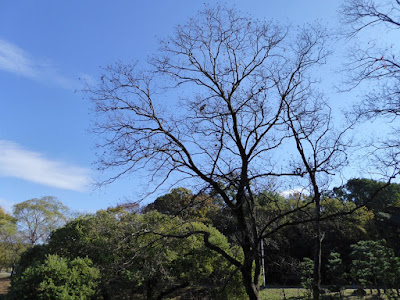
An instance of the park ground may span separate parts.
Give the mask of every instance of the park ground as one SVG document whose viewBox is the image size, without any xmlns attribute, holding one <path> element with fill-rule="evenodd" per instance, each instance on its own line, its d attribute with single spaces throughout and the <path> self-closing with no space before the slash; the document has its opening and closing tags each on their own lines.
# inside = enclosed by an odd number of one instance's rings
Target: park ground
<svg viewBox="0 0 400 300">
<path fill-rule="evenodd" d="M 284 299 L 291 300 L 295 300 L 312 299 L 312 297 L 308 297 L 306 289 L 298 288 L 267 288 L 261 291 L 261 296 L 263 300 L 280 300 Z M 367 294 L 366 296 L 362 297 L 357 296 L 353 296 L 354 289 L 346 289 L 344 292 L 344 300 L 355 300 L 359 299 L 372 300 L 376 300 L 380 299 L 385 300 L 393 299 L 394 298 L 389 298 L 382 294 L 381 297 L 378 297 L 377 291 L 373 290 L 371 295 L 370 290 L 365 290 Z M 321 299 L 340 299 L 338 293 L 328 293 L 321 297 Z"/>
<path fill-rule="evenodd" d="M 291 300 L 299 300 L 308 299 L 306 290 L 299 288 L 266 288 L 261 292 L 262 300 L 280 300 L 284 299 Z M 384 296 L 380 298 L 377 295 L 375 290 L 371 295 L 369 290 L 366 290 L 368 296 L 362 297 L 353 296 L 351 295 L 354 290 L 350 289 L 345 290 L 345 295 L 344 299 L 350 300 L 365 299 L 367 300 L 380 299 L 390 299 Z M 5 273 L 0 273 L 0 300 L 7 294 L 10 285 L 10 281 L 9 274 Z M 338 295 L 332 294 L 328 294 L 321 299 L 339 299 Z"/>
<path fill-rule="evenodd" d="M 10 282 L 9 273 L 0 273 L 0 300 L 4 297 L 3 296 L 7 294 L 10 284 Z"/>
</svg>

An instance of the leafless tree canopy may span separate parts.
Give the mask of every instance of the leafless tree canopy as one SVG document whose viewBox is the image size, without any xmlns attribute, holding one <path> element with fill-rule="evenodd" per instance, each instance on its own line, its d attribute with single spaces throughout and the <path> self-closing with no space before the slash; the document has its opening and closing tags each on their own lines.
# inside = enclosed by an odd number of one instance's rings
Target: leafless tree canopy
<svg viewBox="0 0 400 300">
<path fill-rule="evenodd" d="M 315 98 L 306 72 L 316 64 L 323 63 L 326 54 L 323 50 L 324 32 L 316 28 L 305 29 L 293 36 L 286 28 L 270 23 L 261 22 L 236 15 L 233 10 L 206 9 L 184 26 L 177 26 L 174 36 L 161 42 L 160 53 L 151 59 L 148 71 L 139 70 L 137 64 L 130 65 L 122 64 L 106 67 L 100 86 L 89 88 L 97 110 L 102 116 L 97 124 L 98 131 L 108 133 L 100 161 L 102 167 L 118 167 L 121 174 L 127 171 L 136 171 L 148 166 L 154 174 L 168 175 L 173 170 L 187 175 L 199 177 L 209 183 L 227 181 L 246 173 L 249 180 L 278 173 L 268 164 L 269 150 L 277 148 L 288 135 L 283 118 L 284 100 L 291 98 Z M 288 174 L 293 170 L 285 170 Z"/>
<path fill-rule="evenodd" d="M 230 210 L 237 224 L 238 231 L 237 235 L 244 254 L 243 262 L 237 260 L 210 243 L 204 234 L 205 244 L 221 254 L 240 269 L 249 299 L 258 299 L 260 264 L 258 248 L 261 239 L 275 230 L 291 224 L 285 223 L 285 216 L 311 204 L 299 202 L 299 206 L 284 212 L 261 225 L 257 223 L 254 194 L 256 183 L 262 184 L 277 176 L 307 178 L 319 196 L 320 174 L 330 175 L 345 162 L 344 145 L 341 134 L 333 134 L 330 110 L 323 98 L 314 88 L 315 81 L 310 76 L 311 71 L 325 62 L 328 53 L 325 48 L 327 36 L 321 26 L 310 26 L 296 30 L 269 22 L 260 21 L 238 14 L 235 10 L 218 7 L 205 9 L 183 26 L 178 26 L 172 36 L 160 42 L 160 51 L 150 59 L 144 70 L 139 63 L 129 65 L 120 63 L 106 68 L 98 85 L 88 86 L 87 91 L 94 102 L 97 118 L 96 130 L 104 140 L 99 146 L 102 151 L 99 157 L 100 168 L 116 170 L 116 175 L 106 182 L 112 181 L 129 172 L 149 172 L 157 186 L 164 183 L 173 172 L 198 182 L 199 186 L 212 189 Z M 283 158 L 291 145 L 293 152 L 293 158 L 284 163 Z"/>
<path fill-rule="evenodd" d="M 354 34 L 368 27 L 382 23 L 391 28 L 396 28 L 400 26 L 400 0 L 350 0 L 344 2 L 341 9 L 342 20 L 351 26 L 353 35 Z"/>
<path fill-rule="evenodd" d="M 379 165 L 390 176 L 398 175 L 400 164 L 400 141 L 397 136 L 399 128 L 398 121 L 400 114 L 400 67 L 397 38 L 400 28 L 400 1 L 394 0 L 377 1 L 373 0 L 354 0 L 344 2 L 342 13 L 343 21 L 351 26 L 351 37 L 363 34 L 368 34 L 371 27 L 384 29 L 390 33 L 389 40 L 381 39 L 377 41 L 370 38 L 365 42 L 358 42 L 351 52 L 346 66 L 351 75 L 350 86 L 360 86 L 366 91 L 362 103 L 357 107 L 356 112 L 359 116 L 364 116 L 368 118 L 385 117 L 385 121 L 393 127 L 392 134 L 379 144 L 374 152 Z"/>
</svg>

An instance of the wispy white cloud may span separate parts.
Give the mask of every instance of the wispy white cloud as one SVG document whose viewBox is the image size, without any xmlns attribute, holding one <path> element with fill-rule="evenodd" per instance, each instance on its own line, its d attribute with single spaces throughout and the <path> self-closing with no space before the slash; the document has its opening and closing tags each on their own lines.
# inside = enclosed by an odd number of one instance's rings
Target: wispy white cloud
<svg viewBox="0 0 400 300">
<path fill-rule="evenodd" d="M 8 72 L 44 83 L 50 83 L 65 88 L 73 88 L 76 86 L 76 82 L 66 77 L 59 73 L 54 65 L 48 61 L 42 60 L 44 59 L 35 58 L 27 52 L 16 45 L 0 38 L 0 70 Z"/>
<path fill-rule="evenodd" d="M 26 52 L 14 45 L 4 40 L 0 40 L 0 69 L 27 77 L 31 78 L 35 78 L 38 76 L 38 72 L 35 70 L 35 66 L 32 60 Z"/>
<path fill-rule="evenodd" d="M 13 142 L 4 140 L 0 140 L 0 176 L 17 178 L 49 186 L 68 190 L 79 191 L 84 191 L 90 183 L 89 174 L 89 170 L 81 167 L 70 165 L 62 161 L 52 160 L 45 157 L 42 154 L 24 149 L 19 145 Z"/>
</svg>

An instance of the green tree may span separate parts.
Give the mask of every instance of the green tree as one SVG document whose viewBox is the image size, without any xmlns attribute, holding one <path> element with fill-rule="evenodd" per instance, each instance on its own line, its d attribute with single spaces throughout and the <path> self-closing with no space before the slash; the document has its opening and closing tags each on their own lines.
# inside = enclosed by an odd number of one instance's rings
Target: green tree
<svg viewBox="0 0 400 300">
<path fill-rule="evenodd" d="M 71 258 L 88 256 L 101 272 L 101 292 L 104 299 L 136 299 L 141 295 L 149 299 L 159 299 L 185 288 L 187 293 L 195 292 L 198 298 L 209 296 L 216 297 L 221 297 L 235 294 L 239 297 L 243 292 L 238 281 L 238 274 L 234 267 L 230 266 L 220 255 L 216 255 L 204 245 L 203 234 L 199 235 L 193 232 L 207 233 L 210 243 L 222 248 L 233 256 L 240 259 L 240 251 L 236 248 L 231 249 L 225 237 L 213 228 L 197 222 L 188 223 L 177 217 L 173 217 L 153 211 L 141 215 L 125 211 L 120 208 L 97 212 L 95 215 L 80 217 L 54 232 L 49 241 L 49 252 Z"/>
<path fill-rule="evenodd" d="M 0 206 L 0 270 L 5 267 L 11 267 L 12 256 L 11 243 L 10 245 L 11 239 L 16 233 L 16 222 L 14 218 L 10 215 L 4 212 L 4 211 Z"/>
<path fill-rule="evenodd" d="M 61 226 L 67 221 L 69 209 L 53 196 L 47 196 L 39 199 L 36 198 L 19 203 L 14 205 L 13 210 L 13 216 L 16 218 L 19 231 L 30 245 L 34 245 L 38 243 L 42 243 L 46 241 L 52 231 Z"/>
<path fill-rule="evenodd" d="M 341 299 L 343 299 L 343 291 L 344 285 L 348 282 L 346 278 L 347 275 L 345 271 L 345 268 L 339 253 L 335 252 L 331 252 L 328 259 L 327 274 L 330 281 L 333 286 L 335 291 L 338 291 Z"/>
<path fill-rule="evenodd" d="M 387 183 L 369 179 L 355 178 L 350 180 L 343 186 L 334 189 L 334 193 L 339 197 L 346 201 L 351 201 L 358 205 L 364 205 L 368 208 L 373 210 L 376 212 L 383 211 L 390 206 L 400 206 L 400 184 L 393 183 L 388 185 Z"/>
<path fill-rule="evenodd" d="M 57 299 L 84 300 L 93 299 L 97 299 L 97 295 L 100 273 L 93 265 L 90 259 L 77 257 L 71 260 L 54 255 L 47 255 L 43 262 L 37 262 L 27 268 L 20 274 L 13 278 L 13 282 L 10 294 L 10 299 L 38 299 L 42 300 L 46 299 L 50 300 Z"/>
<path fill-rule="evenodd" d="M 195 195 L 188 189 L 180 187 L 172 189 L 169 193 L 159 197 L 152 203 L 146 206 L 143 210 L 145 212 L 156 210 L 163 214 L 174 216 L 178 216 L 181 218 L 194 220 L 202 222 L 211 222 L 209 219 L 218 208 L 213 198 L 205 193 L 202 193 Z"/>
<path fill-rule="evenodd" d="M 26 248 L 26 246 L 17 231 L 16 221 L 17 220 L 10 215 L 4 212 L 4 211 L 0 206 L 0 271 L 2 268 L 13 269 L 15 265 L 18 260 L 20 255 Z"/>
<path fill-rule="evenodd" d="M 396 275 L 393 272 L 392 263 L 395 256 L 393 250 L 387 247 L 385 240 L 374 241 L 368 240 L 370 241 L 361 241 L 356 244 L 352 245 L 352 254 L 353 259 L 352 264 L 352 274 L 357 282 L 358 282 L 363 286 L 372 285 L 378 290 L 378 294 L 381 293 L 380 289 L 387 289 L 390 285 L 390 283 Z"/>
<path fill-rule="evenodd" d="M 368 230 L 368 236 L 361 239 L 385 239 L 390 246 L 395 249 L 396 253 L 400 255 L 400 245 L 399 241 L 400 233 L 400 185 L 395 183 L 389 184 L 383 182 L 367 179 L 351 179 L 343 186 L 334 189 L 334 194 L 344 201 L 354 203 L 357 205 L 365 205 L 369 212 L 373 216 L 370 228 Z"/>
</svg>

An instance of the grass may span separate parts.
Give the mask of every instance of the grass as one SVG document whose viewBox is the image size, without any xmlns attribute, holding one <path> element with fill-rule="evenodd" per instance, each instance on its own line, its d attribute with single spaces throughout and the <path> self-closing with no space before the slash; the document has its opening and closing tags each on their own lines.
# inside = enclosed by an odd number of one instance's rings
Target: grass
<svg viewBox="0 0 400 300">
<path fill-rule="evenodd" d="M 284 299 L 291 300 L 298 300 L 313 299 L 307 297 L 307 291 L 302 288 L 267 288 L 261 291 L 261 299 L 266 300 L 280 300 Z M 365 290 L 367 293 L 366 297 L 352 296 L 354 289 L 346 289 L 344 292 L 344 300 L 351 300 L 365 299 L 367 300 L 380 299 L 387 300 L 395 298 L 389 298 L 385 295 L 382 294 L 381 297 L 378 297 L 377 291 L 374 289 L 372 295 L 369 290 Z M 338 293 L 327 293 L 320 298 L 322 299 L 340 299 Z"/>
<path fill-rule="evenodd" d="M 4 272 L 0 272 L 0 278 L 6 278 L 10 277 L 10 273 Z"/>
<path fill-rule="evenodd" d="M 6 295 L 10 286 L 10 279 L 8 278 L 1 278 L 0 281 L 0 298 L 1 300 L 3 296 Z"/>
<path fill-rule="evenodd" d="M 4 298 L 7 293 L 10 286 L 10 273 L 0 272 L 0 300 L 4 299 Z"/>
<path fill-rule="evenodd" d="M 283 288 L 285 289 L 279 288 L 267 288 L 261 291 L 261 298 L 264 300 L 279 300 L 284 299 L 284 294 L 286 297 L 286 299 L 307 299 L 305 298 L 304 298 L 306 291 L 305 289 L 297 288 Z"/>
<path fill-rule="evenodd" d="M 313 299 L 307 297 L 307 291 L 302 288 L 278 288 L 274 287 L 272 288 L 266 288 L 261 291 L 261 299 L 264 300 L 300 300 Z M 371 300 L 375 300 L 379 299 L 386 300 L 391 300 L 383 294 L 380 299 L 377 295 L 377 291 L 375 289 L 371 295 L 370 290 L 365 290 L 368 295 L 364 297 L 352 296 L 354 289 L 346 289 L 344 292 L 344 300 L 356 300 L 360 299 Z M 0 273 L 0 300 L 7 294 L 10 284 L 10 278 L 7 278 L 11 275 L 8 273 Z M 340 299 L 338 293 L 327 293 L 321 297 L 321 300 L 328 300 Z"/>
</svg>

